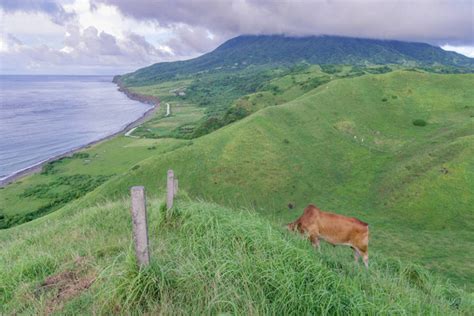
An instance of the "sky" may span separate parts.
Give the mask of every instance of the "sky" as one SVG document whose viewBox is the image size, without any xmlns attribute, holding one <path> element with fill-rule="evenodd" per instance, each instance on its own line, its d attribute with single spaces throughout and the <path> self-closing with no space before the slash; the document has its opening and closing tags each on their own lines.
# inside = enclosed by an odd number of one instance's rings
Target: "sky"
<svg viewBox="0 0 474 316">
<path fill-rule="evenodd" d="M 281 34 L 290 36 L 331 35 L 424 42 L 474 58 L 474 0 L 264 0 L 0 0 L 0 74 L 121 74 L 158 62 L 188 59 L 210 51 L 230 38 L 243 34 Z"/>
</svg>

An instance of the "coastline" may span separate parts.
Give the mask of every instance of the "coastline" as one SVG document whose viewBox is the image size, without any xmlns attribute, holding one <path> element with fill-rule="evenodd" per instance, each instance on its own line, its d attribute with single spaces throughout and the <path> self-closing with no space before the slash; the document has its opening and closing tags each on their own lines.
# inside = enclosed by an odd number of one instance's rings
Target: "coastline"
<svg viewBox="0 0 474 316">
<path fill-rule="evenodd" d="M 73 154 L 86 148 L 111 139 L 132 129 L 138 126 L 153 116 L 160 107 L 160 100 L 155 97 L 143 95 L 140 95 L 130 91 L 117 82 L 113 82 L 119 87 L 118 91 L 124 93 L 129 99 L 152 105 L 154 106 L 146 111 L 138 118 L 125 126 L 115 133 L 108 135 L 99 139 L 77 147 L 68 151 L 45 160 L 20 170 L 0 180 L 0 189 L 24 177 L 41 171 L 43 166 L 48 163 L 61 158 L 72 156 Z"/>
</svg>

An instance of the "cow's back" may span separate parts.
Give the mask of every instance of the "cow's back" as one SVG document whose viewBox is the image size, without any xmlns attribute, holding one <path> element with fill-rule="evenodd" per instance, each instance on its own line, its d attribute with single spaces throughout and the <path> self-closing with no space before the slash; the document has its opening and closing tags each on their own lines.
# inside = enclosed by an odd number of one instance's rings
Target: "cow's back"
<svg viewBox="0 0 474 316">
<path fill-rule="evenodd" d="M 360 220 L 329 212 L 318 210 L 316 217 L 316 226 L 320 236 L 327 241 L 334 244 L 357 244 L 356 247 L 368 243 L 368 225 Z"/>
</svg>

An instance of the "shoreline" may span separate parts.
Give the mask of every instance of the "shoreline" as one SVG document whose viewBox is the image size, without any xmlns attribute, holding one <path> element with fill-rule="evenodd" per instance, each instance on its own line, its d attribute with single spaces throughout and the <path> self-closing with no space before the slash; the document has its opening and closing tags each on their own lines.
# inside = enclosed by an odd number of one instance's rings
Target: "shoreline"
<svg viewBox="0 0 474 316">
<path fill-rule="evenodd" d="M 77 147 L 52 157 L 20 170 L 0 180 L 0 189 L 26 176 L 40 172 L 43 166 L 58 159 L 71 156 L 75 153 L 89 147 L 108 140 L 135 128 L 150 118 L 160 109 L 160 102 L 158 98 L 150 96 L 143 96 L 129 91 L 126 87 L 122 87 L 119 83 L 115 82 L 119 88 L 118 91 L 124 93 L 129 99 L 152 105 L 154 106 L 148 110 L 135 120 L 129 123 L 118 131 L 99 139 Z"/>
</svg>

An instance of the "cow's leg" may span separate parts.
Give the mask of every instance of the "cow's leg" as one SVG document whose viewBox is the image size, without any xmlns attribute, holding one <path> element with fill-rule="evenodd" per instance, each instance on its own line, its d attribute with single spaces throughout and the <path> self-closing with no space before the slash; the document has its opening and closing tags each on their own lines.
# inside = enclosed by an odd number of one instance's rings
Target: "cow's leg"
<svg viewBox="0 0 474 316">
<path fill-rule="evenodd" d="M 310 240 L 312 244 L 315 249 L 317 248 L 320 253 L 320 243 L 319 236 L 315 234 L 310 236 Z"/>
<path fill-rule="evenodd" d="M 352 248 L 354 252 L 354 259 L 357 264 L 358 262 L 360 257 L 360 253 L 358 249 L 354 247 L 352 247 Z"/>
<path fill-rule="evenodd" d="M 361 243 L 363 244 L 356 245 L 358 246 L 353 248 L 356 248 L 359 252 L 359 253 L 362 257 L 365 267 L 368 268 L 368 245 L 365 243 Z"/>
<path fill-rule="evenodd" d="M 362 253 L 363 262 L 364 262 L 366 268 L 368 269 L 368 251 L 366 251 Z"/>
</svg>

